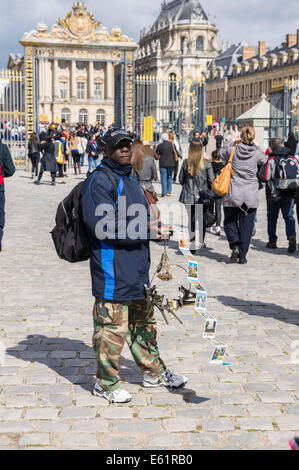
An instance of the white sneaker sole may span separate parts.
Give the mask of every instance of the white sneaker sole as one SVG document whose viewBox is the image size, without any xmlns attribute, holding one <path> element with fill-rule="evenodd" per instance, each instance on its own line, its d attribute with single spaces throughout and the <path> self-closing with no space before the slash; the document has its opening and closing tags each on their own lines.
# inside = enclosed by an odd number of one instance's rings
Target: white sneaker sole
<svg viewBox="0 0 299 470">
<path fill-rule="evenodd" d="M 98 390 L 93 389 L 92 393 L 95 397 L 96 396 L 106 399 L 109 403 L 110 402 L 109 398 L 107 396 L 102 393 L 97 391 Z M 130 402 L 131 400 L 131 398 L 129 398 L 123 401 L 117 401 L 112 399 L 111 402 L 112 403 L 121 403 L 119 404 Z"/>
<path fill-rule="evenodd" d="M 162 382 L 157 384 L 152 384 L 148 382 L 144 381 L 143 382 L 143 386 L 146 388 L 156 388 L 162 386 L 166 387 L 167 388 L 181 388 L 185 386 L 188 381 L 189 380 L 187 380 L 178 385 L 171 385 L 169 384 L 167 385 Z"/>
</svg>

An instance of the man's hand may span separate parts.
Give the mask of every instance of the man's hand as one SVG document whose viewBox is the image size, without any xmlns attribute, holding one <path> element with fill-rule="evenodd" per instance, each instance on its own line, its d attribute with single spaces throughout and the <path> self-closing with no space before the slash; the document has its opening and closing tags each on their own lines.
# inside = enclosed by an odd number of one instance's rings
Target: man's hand
<svg viewBox="0 0 299 470">
<path fill-rule="evenodd" d="M 174 232 L 174 230 L 172 226 L 168 225 L 162 225 L 158 227 L 157 240 L 167 240 L 173 236 Z"/>
</svg>

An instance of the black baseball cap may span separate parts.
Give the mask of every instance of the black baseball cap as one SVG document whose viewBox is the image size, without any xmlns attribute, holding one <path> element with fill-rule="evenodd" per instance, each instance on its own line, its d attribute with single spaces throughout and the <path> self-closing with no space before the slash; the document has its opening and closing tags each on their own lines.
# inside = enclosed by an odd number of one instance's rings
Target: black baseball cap
<svg viewBox="0 0 299 470">
<path fill-rule="evenodd" d="M 104 145 L 108 145 L 109 147 L 113 147 L 117 145 L 119 142 L 123 140 L 128 141 L 132 143 L 133 141 L 129 134 L 127 134 L 124 130 L 117 128 L 112 128 L 107 131 L 104 136 L 101 137 L 101 143 Z"/>
</svg>

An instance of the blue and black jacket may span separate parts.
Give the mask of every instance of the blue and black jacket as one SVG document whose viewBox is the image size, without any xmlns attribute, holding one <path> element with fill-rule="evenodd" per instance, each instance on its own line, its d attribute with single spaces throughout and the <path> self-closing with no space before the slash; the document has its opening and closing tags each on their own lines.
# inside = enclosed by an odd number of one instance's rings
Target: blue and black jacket
<svg viewBox="0 0 299 470">
<path fill-rule="evenodd" d="M 105 157 L 102 161 L 101 166 L 105 166 L 112 173 L 116 183 L 118 192 L 118 200 L 114 203 L 112 183 L 103 171 L 95 171 L 84 183 L 81 193 L 81 204 L 84 222 L 89 234 L 91 245 L 90 265 L 92 281 L 92 292 L 94 296 L 102 299 L 121 302 L 144 299 L 145 295 L 144 284 L 149 285 L 150 256 L 147 223 L 149 217 L 147 202 L 138 180 L 132 172 L 132 165 L 122 166 Z M 136 213 L 132 212 L 132 204 L 139 204 L 133 208 L 138 207 L 143 214 L 142 221 L 142 226 L 139 226 Z M 108 205 L 113 208 L 113 213 L 109 210 L 109 216 L 103 211 L 105 208 L 104 204 Z M 128 234 L 134 232 L 134 227 L 139 234 L 136 239 Z M 99 236 L 99 228 L 107 234 Z"/>
</svg>

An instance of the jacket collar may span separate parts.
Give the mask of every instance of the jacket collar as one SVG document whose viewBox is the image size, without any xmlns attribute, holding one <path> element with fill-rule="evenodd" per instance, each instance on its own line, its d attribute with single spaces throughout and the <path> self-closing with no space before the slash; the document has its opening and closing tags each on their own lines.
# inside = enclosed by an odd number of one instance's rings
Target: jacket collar
<svg viewBox="0 0 299 470">
<path fill-rule="evenodd" d="M 106 167 L 117 174 L 118 175 L 122 177 L 125 176 L 130 176 L 132 173 L 133 167 L 131 164 L 127 165 L 120 165 L 119 163 L 115 162 L 107 157 L 104 157 L 101 163 Z"/>
</svg>

